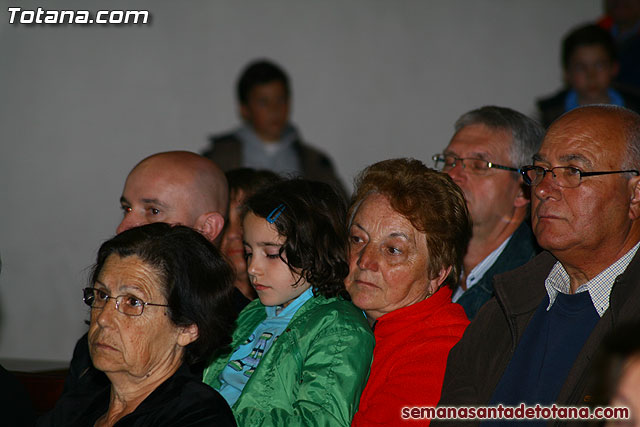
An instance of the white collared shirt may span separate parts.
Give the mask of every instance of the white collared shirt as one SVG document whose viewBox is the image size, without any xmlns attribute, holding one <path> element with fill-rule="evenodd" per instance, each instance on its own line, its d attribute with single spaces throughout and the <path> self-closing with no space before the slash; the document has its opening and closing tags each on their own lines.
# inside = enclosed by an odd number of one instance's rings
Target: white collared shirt
<svg viewBox="0 0 640 427">
<path fill-rule="evenodd" d="M 601 272 L 591 280 L 579 286 L 575 293 L 588 291 L 593 304 L 600 318 L 608 308 L 610 303 L 610 294 L 616 278 L 624 272 L 640 246 L 640 242 L 610 266 Z M 568 274 L 560 262 L 558 261 L 554 266 L 545 281 L 545 286 L 550 302 L 547 308 L 547 312 L 552 307 L 557 297 L 558 293 L 570 294 L 570 279 Z"/>
<path fill-rule="evenodd" d="M 490 269 L 501 254 L 513 235 L 512 234 L 497 248 L 472 269 L 469 275 L 467 276 L 466 285 L 467 291 L 478 282 L 486 273 Z M 454 292 L 452 298 L 452 302 L 457 302 L 460 297 L 466 292 L 459 285 Z"/>
</svg>

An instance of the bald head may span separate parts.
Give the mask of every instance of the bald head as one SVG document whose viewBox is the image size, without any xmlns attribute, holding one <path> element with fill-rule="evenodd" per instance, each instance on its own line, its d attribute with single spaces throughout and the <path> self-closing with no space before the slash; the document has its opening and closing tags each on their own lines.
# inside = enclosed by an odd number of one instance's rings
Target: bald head
<svg viewBox="0 0 640 427">
<path fill-rule="evenodd" d="M 565 132 L 569 129 L 576 134 L 588 133 L 590 138 L 606 141 L 618 141 L 625 145 L 623 163 L 619 166 L 623 169 L 640 169 L 640 115 L 629 109 L 613 105 L 603 105 L 590 105 L 574 109 L 566 113 L 552 123 L 547 132 L 548 136 L 559 133 Z M 584 127 L 585 122 L 588 126 Z"/>
<path fill-rule="evenodd" d="M 532 187 L 532 227 L 539 245 L 553 254 L 564 266 L 567 271 L 572 269 L 581 273 L 572 277 L 572 286 L 590 279 L 610 265 L 631 249 L 640 239 L 640 176 L 637 170 L 640 165 L 637 154 L 640 135 L 640 116 L 625 108 L 606 105 L 593 105 L 572 110 L 553 123 L 546 134 L 540 149 L 534 157 L 534 163 L 545 170 L 541 180 Z M 575 178 L 575 170 L 581 171 L 577 185 L 568 185 L 567 172 L 571 172 Z"/>
<path fill-rule="evenodd" d="M 225 175 L 217 165 L 210 160 L 191 152 L 183 151 L 173 151 L 155 154 L 146 158 L 136 165 L 127 177 L 121 199 L 124 217 L 117 229 L 118 233 L 133 227 L 154 222 L 164 222 L 189 226 L 201 232 L 211 241 L 217 241 L 223 226 L 228 207 L 228 189 Z"/>
</svg>

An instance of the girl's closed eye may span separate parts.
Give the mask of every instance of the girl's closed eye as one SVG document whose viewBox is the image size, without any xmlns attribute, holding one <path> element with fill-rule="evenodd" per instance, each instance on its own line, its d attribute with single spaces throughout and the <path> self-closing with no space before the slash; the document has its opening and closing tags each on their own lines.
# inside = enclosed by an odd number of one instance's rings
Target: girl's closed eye
<svg viewBox="0 0 640 427">
<path fill-rule="evenodd" d="M 250 245 L 246 242 L 243 241 L 243 251 L 244 251 L 243 255 L 246 261 L 247 260 L 252 256 L 252 249 Z"/>
<path fill-rule="evenodd" d="M 280 306 L 284 308 L 308 289 L 312 285 L 304 280 L 300 274 L 292 269 L 288 264 L 286 255 L 283 246 L 286 242 L 286 237 L 280 234 L 275 226 L 270 223 L 266 218 L 249 211 L 243 219 L 244 240 L 246 253 L 252 252 L 247 259 L 247 271 L 260 300 L 265 306 Z M 284 217 L 280 216 L 279 221 Z"/>
</svg>

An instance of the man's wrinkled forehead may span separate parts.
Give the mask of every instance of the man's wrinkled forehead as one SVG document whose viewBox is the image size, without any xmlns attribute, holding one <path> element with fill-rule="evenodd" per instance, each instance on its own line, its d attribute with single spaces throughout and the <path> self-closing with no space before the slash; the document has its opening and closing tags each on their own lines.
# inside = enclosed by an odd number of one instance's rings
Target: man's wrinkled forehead
<svg viewBox="0 0 640 427">
<path fill-rule="evenodd" d="M 592 111 L 584 114 L 577 114 L 561 119 L 550 127 L 542 142 L 539 152 L 534 156 L 534 160 L 552 160 L 565 162 L 578 161 L 585 163 L 594 162 L 597 158 L 601 159 L 610 158 L 617 161 L 625 150 L 626 142 L 622 131 L 611 118 L 594 115 Z"/>
<path fill-rule="evenodd" d="M 147 203 L 153 201 L 168 206 L 184 203 L 194 192 L 194 179 L 184 174 L 176 173 L 170 169 L 162 168 L 149 167 L 145 165 L 139 165 L 128 176 L 123 189 L 122 197 L 126 199 L 131 203 Z"/>
<path fill-rule="evenodd" d="M 452 137 L 448 145 L 443 151 L 444 154 L 480 159 L 497 162 L 499 160 L 506 161 L 510 158 L 511 148 L 513 141 L 513 135 L 509 130 L 490 127 L 482 123 L 473 123 L 460 128 Z"/>
</svg>

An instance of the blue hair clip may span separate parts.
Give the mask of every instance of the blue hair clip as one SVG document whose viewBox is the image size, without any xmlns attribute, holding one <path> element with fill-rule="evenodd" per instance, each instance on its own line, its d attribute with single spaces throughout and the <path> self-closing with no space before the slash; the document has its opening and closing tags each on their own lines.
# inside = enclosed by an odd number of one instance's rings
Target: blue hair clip
<svg viewBox="0 0 640 427">
<path fill-rule="evenodd" d="M 286 207 L 285 205 L 281 203 L 281 204 L 271 211 L 271 213 L 267 216 L 266 220 L 271 224 L 273 224 L 281 214 L 284 210 Z"/>
</svg>

